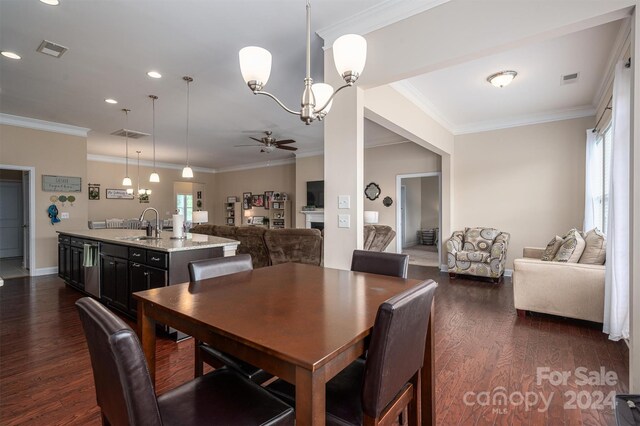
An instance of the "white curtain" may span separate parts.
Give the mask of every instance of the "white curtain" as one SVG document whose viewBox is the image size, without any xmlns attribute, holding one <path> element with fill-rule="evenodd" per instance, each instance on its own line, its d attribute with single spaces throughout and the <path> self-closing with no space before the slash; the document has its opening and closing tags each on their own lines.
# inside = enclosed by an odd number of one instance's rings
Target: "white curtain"
<svg viewBox="0 0 640 426">
<path fill-rule="evenodd" d="M 587 129 L 586 134 L 586 153 L 585 176 L 585 208 L 583 228 L 584 233 L 596 227 L 596 219 L 599 213 L 598 209 L 602 209 L 597 197 L 602 194 L 602 189 L 598 185 L 599 180 L 597 177 L 602 174 L 602 169 L 598 169 L 599 162 L 597 158 L 597 149 L 596 144 L 598 135 L 594 131 L 594 129 Z"/>
<path fill-rule="evenodd" d="M 628 339 L 629 335 L 630 239 L 630 132 L 631 86 L 631 70 L 624 67 L 624 61 L 618 61 L 615 72 L 613 94 L 613 105 L 611 169 L 610 191 L 606 256 L 605 299 L 603 331 L 608 334 L 610 340 Z"/>
</svg>

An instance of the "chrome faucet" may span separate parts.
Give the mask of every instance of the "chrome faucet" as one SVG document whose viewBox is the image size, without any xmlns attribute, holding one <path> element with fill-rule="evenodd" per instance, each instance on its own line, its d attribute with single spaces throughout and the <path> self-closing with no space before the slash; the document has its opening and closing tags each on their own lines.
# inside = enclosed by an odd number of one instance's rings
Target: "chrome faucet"
<svg viewBox="0 0 640 426">
<path fill-rule="evenodd" d="M 156 209 L 152 207 L 148 207 L 147 209 L 146 207 L 138 219 L 142 222 L 147 211 L 152 210 L 154 213 L 155 211 L 156 221 L 155 234 L 156 238 L 159 238 L 159 235 L 161 231 L 161 225 L 159 217 L 159 213 Z M 150 223 L 149 226 L 153 226 Z"/>
</svg>

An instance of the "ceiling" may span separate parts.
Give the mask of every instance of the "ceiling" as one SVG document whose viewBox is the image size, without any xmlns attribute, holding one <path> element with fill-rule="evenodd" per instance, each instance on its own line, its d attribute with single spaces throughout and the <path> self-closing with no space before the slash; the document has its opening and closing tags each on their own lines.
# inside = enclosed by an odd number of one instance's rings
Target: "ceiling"
<svg viewBox="0 0 640 426">
<path fill-rule="evenodd" d="M 156 95 L 156 156 L 158 163 L 185 164 L 186 84 L 181 77 L 192 75 L 189 137 L 191 166 L 220 170 L 251 164 L 294 158 L 291 152 L 277 150 L 266 155 L 258 148 L 238 148 L 234 146 L 250 143 L 249 136 L 260 137 L 263 130 L 272 130 L 276 139 L 295 139 L 300 154 L 320 153 L 323 149 L 323 125 L 317 122 L 308 127 L 266 97 L 253 95 L 243 82 L 238 65 L 238 50 L 247 45 L 260 45 L 273 53 L 272 75 L 266 87 L 292 109 L 298 109 L 303 86 L 305 46 L 304 0 L 261 1 L 257 0 L 64 0 L 55 8 L 34 0 L 0 0 L 0 50 L 14 50 L 23 57 L 19 62 L 0 57 L 0 112 L 89 128 L 88 154 L 123 158 L 124 138 L 108 135 L 124 127 L 151 134 L 152 118 L 150 94 Z M 621 20 L 568 35 L 526 45 L 392 84 L 455 134 L 576 116 L 593 115 Z M 393 8 L 396 0 L 314 0 L 312 7 L 312 32 L 344 20 L 379 7 Z M 405 139 L 365 119 L 365 146 L 375 146 L 401 142 Z M 322 39 L 312 33 L 312 78 L 322 82 L 323 62 Z M 503 69 L 515 69 L 519 74 L 511 85 L 499 90 L 485 81 L 488 75 Z M 43 38 L 70 48 L 60 60 L 35 52 Z M 130 141 L 130 158 L 141 149 L 143 162 L 152 159 L 151 137 Z M 560 86 L 561 74 L 580 72 L 578 82 Z M 150 70 L 162 72 L 162 79 L 150 79 L 145 73 Z M 119 100 L 117 106 L 104 103 L 105 97 Z M 122 108 L 131 109 L 127 126 Z"/>
<path fill-rule="evenodd" d="M 594 115 L 600 89 L 607 71 L 613 46 L 623 21 L 618 20 L 561 37 L 539 42 L 405 80 L 396 86 L 413 93 L 418 102 L 439 116 L 441 123 L 455 134 L 465 133 L 555 119 Z M 503 88 L 496 88 L 486 81 L 487 76 L 503 70 L 516 70 L 518 74 L 511 84 Z M 561 76 L 579 72 L 578 80 L 569 84 L 561 84 Z"/>
</svg>

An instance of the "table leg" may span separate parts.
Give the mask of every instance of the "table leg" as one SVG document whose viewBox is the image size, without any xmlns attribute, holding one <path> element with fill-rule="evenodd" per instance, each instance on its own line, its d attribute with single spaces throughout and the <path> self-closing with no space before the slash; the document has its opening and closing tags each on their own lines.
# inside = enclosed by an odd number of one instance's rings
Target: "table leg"
<svg viewBox="0 0 640 426">
<path fill-rule="evenodd" d="M 138 328 L 138 334 L 147 363 L 151 379 L 155 388 L 156 364 L 156 345 L 155 320 L 146 314 L 146 304 L 142 301 L 138 301 L 138 316 L 137 320 Z"/>
<path fill-rule="evenodd" d="M 310 425 L 325 426 L 325 388 L 324 375 L 322 370 L 318 370 L 314 372 L 304 369 L 300 367 L 296 367 L 295 388 L 296 386 L 296 425 Z"/>
<path fill-rule="evenodd" d="M 434 341 L 434 319 L 435 317 L 434 302 L 432 303 L 425 345 L 423 368 L 421 370 L 421 389 L 422 411 L 422 426 L 431 426 L 436 424 L 435 397 L 435 364 Z"/>
</svg>

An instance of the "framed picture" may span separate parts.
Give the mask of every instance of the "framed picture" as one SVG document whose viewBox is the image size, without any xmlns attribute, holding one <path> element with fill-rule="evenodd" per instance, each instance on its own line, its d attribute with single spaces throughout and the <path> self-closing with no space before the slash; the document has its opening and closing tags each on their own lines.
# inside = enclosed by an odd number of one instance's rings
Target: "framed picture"
<svg viewBox="0 0 640 426">
<path fill-rule="evenodd" d="M 227 224 L 230 225 L 234 225 L 234 218 L 230 217 L 228 218 L 227 219 Z"/>
<path fill-rule="evenodd" d="M 147 194 L 140 194 L 139 197 L 139 202 L 142 203 L 149 203 L 149 195 Z"/>
<path fill-rule="evenodd" d="M 50 175 L 42 175 L 42 191 L 49 192 L 81 192 L 81 178 L 79 177 L 60 176 Z"/>
<path fill-rule="evenodd" d="M 252 193 L 250 192 L 247 192 L 243 193 L 243 209 L 247 210 L 252 208 L 251 201 Z"/>
<path fill-rule="evenodd" d="M 235 196 L 229 196 L 228 195 L 226 203 L 227 202 L 228 203 L 233 203 L 237 202 L 237 197 Z"/>
<path fill-rule="evenodd" d="M 100 200 L 100 186 L 97 184 L 91 185 L 93 184 L 89 184 L 88 189 L 88 194 L 89 200 Z"/>
<path fill-rule="evenodd" d="M 252 219 L 251 224 L 256 225 L 263 225 L 264 223 L 264 216 L 254 216 Z"/>
<path fill-rule="evenodd" d="M 264 207 L 264 195 L 262 194 L 258 194 L 260 195 L 253 195 L 252 198 L 252 206 L 257 207 Z"/>
<path fill-rule="evenodd" d="M 273 202 L 272 207 L 273 205 L 273 209 L 280 209 L 281 207 L 281 203 L 279 202 Z"/>
<path fill-rule="evenodd" d="M 264 208 L 266 209 L 270 209 L 270 205 L 273 197 L 273 191 L 265 191 L 264 194 Z"/>
<path fill-rule="evenodd" d="M 134 198 L 133 192 L 132 194 L 128 194 L 125 189 L 106 189 L 106 199 L 118 199 L 133 200 Z"/>
</svg>

